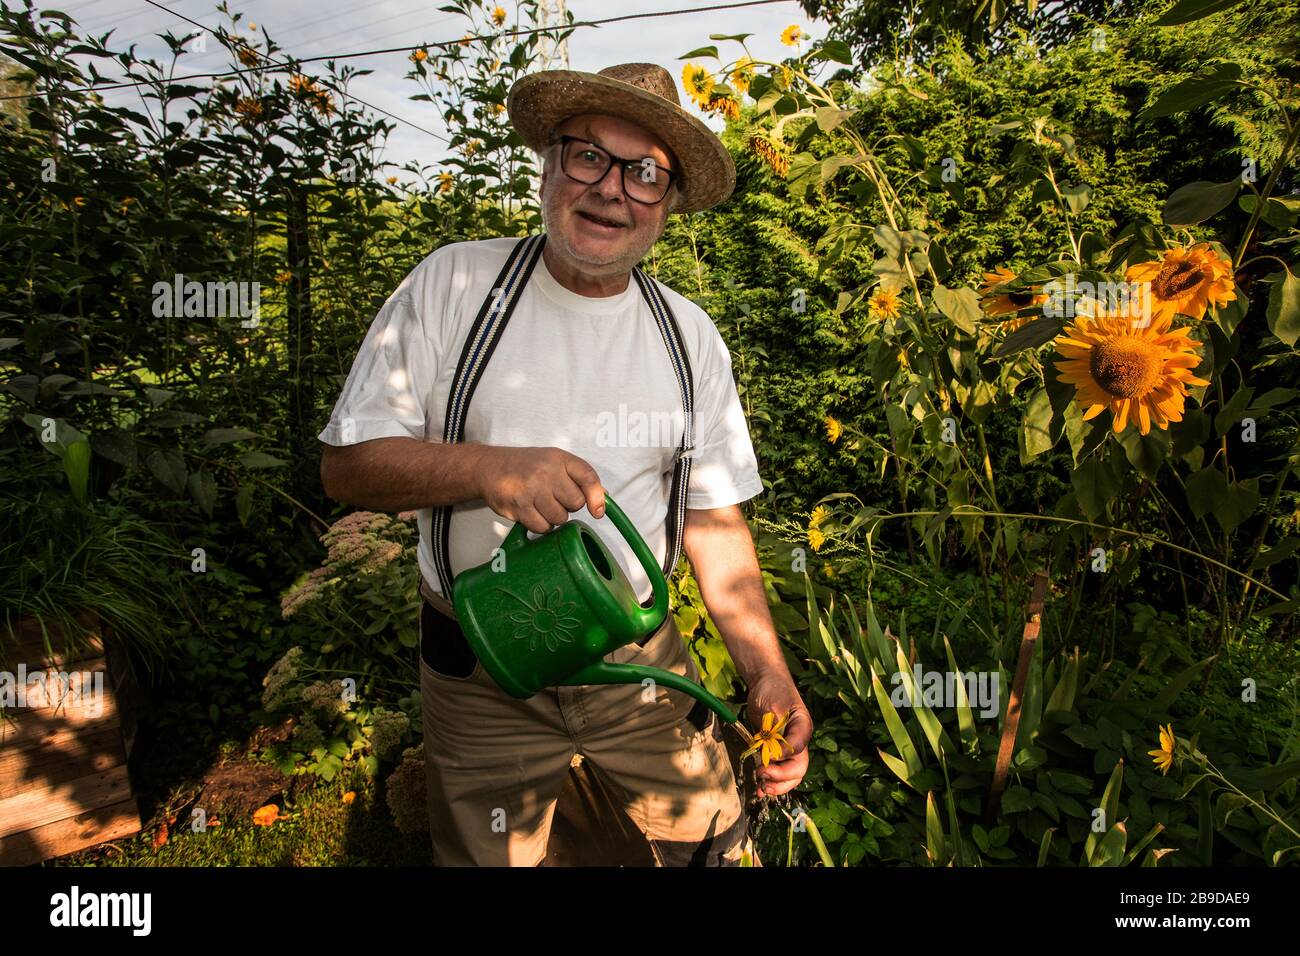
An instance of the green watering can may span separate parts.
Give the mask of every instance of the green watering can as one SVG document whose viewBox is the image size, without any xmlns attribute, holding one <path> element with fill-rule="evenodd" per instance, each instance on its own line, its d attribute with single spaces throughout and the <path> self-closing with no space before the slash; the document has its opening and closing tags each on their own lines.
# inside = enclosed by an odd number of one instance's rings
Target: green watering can
<svg viewBox="0 0 1300 956">
<path fill-rule="evenodd" d="M 485 670 L 504 691 L 518 699 L 527 699 L 546 687 L 620 683 L 637 684 L 648 678 L 702 701 L 728 724 L 736 724 L 737 718 L 719 699 L 691 680 L 662 669 L 633 664 L 611 664 L 602 659 L 612 651 L 655 632 L 667 618 L 669 600 L 667 582 L 652 553 L 625 513 L 606 495 L 606 513 L 632 549 L 653 585 L 654 604 L 643 607 L 617 561 L 588 523 L 574 519 L 529 541 L 525 525 L 517 522 L 504 540 L 505 570 L 495 571 L 490 561 L 460 573 L 453 583 L 453 601 L 464 636 Z"/>
</svg>

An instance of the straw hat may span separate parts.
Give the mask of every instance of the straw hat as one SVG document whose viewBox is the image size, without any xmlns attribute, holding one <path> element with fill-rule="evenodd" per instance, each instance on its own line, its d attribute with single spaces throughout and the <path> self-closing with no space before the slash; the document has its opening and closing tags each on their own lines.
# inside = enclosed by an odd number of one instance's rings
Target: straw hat
<svg viewBox="0 0 1300 956">
<path fill-rule="evenodd" d="M 607 67 L 596 74 L 567 70 L 540 71 L 520 78 L 512 87 L 506 101 L 511 122 L 527 146 L 541 153 L 550 143 L 555 127 L 572 116 L 588 113 L 608 114 L 635 122 L 664 141 L 675 157 L 681 173 L 677 180 L 679 195 L 670 213 L 683 213 L 704 210 L 728 198 L 734 189 L 736 174 L 733 160 L 719 138 L 705 124 L 682 108 L 673 79 L 665 68 L 652 63 L 626 63 Z"/>
</svg>

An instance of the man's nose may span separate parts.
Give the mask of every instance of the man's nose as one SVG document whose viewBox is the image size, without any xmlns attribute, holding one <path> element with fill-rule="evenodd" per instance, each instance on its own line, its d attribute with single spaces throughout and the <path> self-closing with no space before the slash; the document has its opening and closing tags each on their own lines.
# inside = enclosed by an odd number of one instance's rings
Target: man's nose
<svg viewBox="0 0 1300 956">
<path fill-rule="evenodd" d="M 612 163 L 605 176 L 592 187 L 606 199 L 622 199 L 624 191 L 622 177 L 623 177 L 622 168 L 616 163 Z"/>
</svg>

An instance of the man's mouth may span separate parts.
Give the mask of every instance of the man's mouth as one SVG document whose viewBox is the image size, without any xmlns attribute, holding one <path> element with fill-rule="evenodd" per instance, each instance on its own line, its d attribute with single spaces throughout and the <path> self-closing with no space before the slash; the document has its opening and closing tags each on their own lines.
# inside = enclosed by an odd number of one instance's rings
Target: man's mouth
<svg viewBox="0 0 1300 956">
<path fill-rule="evenodd" d="M 617 221 L 608 219 L 593 213 L 585 211 L 579 211 L 578 215 L 591 222 L 603 227 L 611 229 L 619 229 L 624 228 L 627 224 Z"/>
</svg>

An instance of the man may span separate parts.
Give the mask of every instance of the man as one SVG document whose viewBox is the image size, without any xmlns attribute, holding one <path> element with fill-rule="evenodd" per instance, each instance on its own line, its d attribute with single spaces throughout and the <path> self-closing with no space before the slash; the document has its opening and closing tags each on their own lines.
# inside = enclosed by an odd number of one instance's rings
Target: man
<svg viewBox="0 0 1300 956">
<path fill-rule="evenodd" d="M 539 535 L 577 515 L 599 532 L 643 602 L 651 593 L 649 579 L 603 511 L 607 489 L 670 572 L 681 549 L 693 566 L 703 599 L 747 687 L 751 725 L 766 712 L 790 713 L 783 759 L 759 770 L 762 791 L 775 796 L 795 788 L 806 772 L 812 723 L 779 650 L 741 502 L 763 490 L 724 342 L 707 315 L 690 301 L 634 269 L 665 229 L 667 214 L 704 209 L 727 198 L 734 186 L 734 164 L 716 135 L 682 108 L 668 71 L 651 64 L 622 64 L 596 74 L 546 70 L 520 79 L 507 97 L 511 122 L 542 159 L 543 236 L 453 243 L 434 251 L 407 276 L 375 318 L 325 430 L 321 477 L 329 496 L 385 512 L 420 508 L 422 703 L 434 858 L 437 865 L 535 865 L 544 861 L 551 820 L 573 756 L 579 752 L 621 798 L 661 865 L 736 865 L 748 833 L 719 720 L 680 691 L 621 685 L 549 688 L 522 702 L 500 691 L 469 650 L 449 599 L 455 574 L 490 560 L 516 521 Z M 655 665 L 700 680 L 671 614 L 656 633 L 605 656 L 607 661 Z"/>
</svg>

